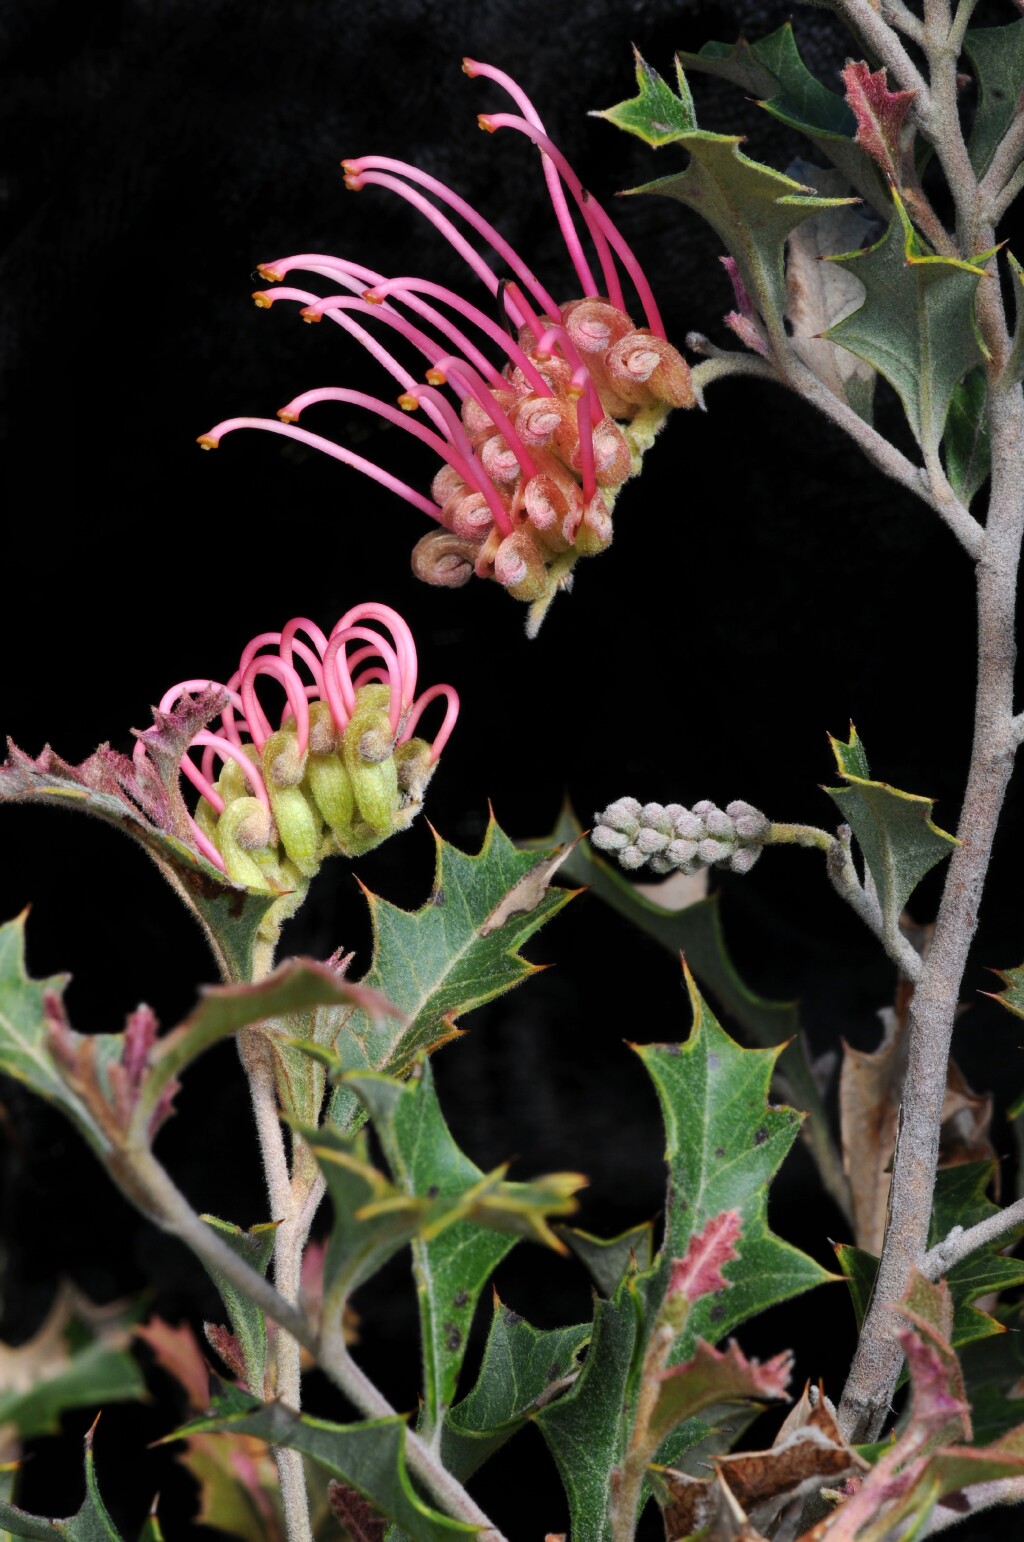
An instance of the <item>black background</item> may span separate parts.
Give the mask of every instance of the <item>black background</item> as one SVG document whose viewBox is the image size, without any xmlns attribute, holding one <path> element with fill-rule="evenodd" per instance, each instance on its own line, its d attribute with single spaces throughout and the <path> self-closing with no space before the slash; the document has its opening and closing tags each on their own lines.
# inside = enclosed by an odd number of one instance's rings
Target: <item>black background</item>
<svg viewBox="0 0 1024 1542">
<path fill-rule="evenodd" d="M 346 194 L 338 160 L 369 151 L 406 157 L 450 182 L 501 227 L 557 294 L 573 291 L 532 148 L 515 136 L 481 137 L 475 113 L 506 106 L 498 88 L 460 73 L 467 52 L 506 68 L 521 80 L 583 180 L 602 199 L 681 163 L 584 115 L 633 93 L 630 42 L 666 74 L 675 48 L 769 31 L 787 16 L 780 6 L 643 4 L 315 3 L 8 1 L 0 16 L 4 60 L 3 327 L 6 511 L 2 566 L 2 726 L 21 747 L 81 759 L 103 738 L 126 750 L 165 687 L 184 676 L 228 674 L 248 636 L 305 613 L 325 625 L 365 597 L 393 603 L 414 627 L 424 682 L 451 680 L 463 696 L 462 716 L 429 794 L 428 816 L 447 839 L 476 850 L 488 803 L 515 838 L 549 831 L 567 793 L 584 819 L 623 792 L 659 801 L 746 798 L 778 818 L 831 823 L 829 732 L 856 722 L 878 776 L 938 799 L 938 821 L 954 829 L 969 747 L 974 664 L 970 563 L 929 513 L 868 469 L 839 435 L 799 403 L 757 383 L 724 383 L 709 391 L 708 413 L 677 414 L 616 510 L 614 548 L 580 567 L 574 594 L 558 598 L 536 643 L 523 639 L 523 611 L 494 585 L 427 590 L 408 571 L 408 550 L 427 527 L 416 512 L 353 472 L 264 435 L 236 435 L 204 457 L 194 437 L 233 413 L 271 414 L 300 389 L 334 382 L 388 395 L 388 381 L 335 327 L 304 328 L 291 307 L 254 311 L 255 264 L 296 251 L 334 251 L 389 272 L 422 273 L 472 288 L 439 238 L 391 193 Z M 582 1224 L 607 1234 L 658 1210 L 661 1140 L 652 1091 L 623 1041 L 683 1037 L 688 1021 L 676 963 L 584 895 L 527 947 L 531 959 L 558 965 L 469 1021 L 470 1035 L 438 1056 L 437 1077 L 453 1130 L 483 1167 L 515 1156 L 519 1176 L 564 1166 L 590 1173 Z M 68 1009 L 79 1030 L 115 1030 L 140 999 L 173 1024 L 214 971 L 200 938 L 140 851 L 102 826 L 51 811 L 15 807 L 0 814 L 0 883 L 5 917 L 31 903 L 29 966 L 35 976 L 69 969 Z M 100 1301 L 143 1288 L 171 1321 L 216 1315 L 211 1289 L 182 1248 L 137 1219 L 59 1117 L 9 1083 L 4 1087 L 2 1326 L 11 1341 L 32 1331 L 64 1272 Z M 729 941 L 750 981 L 770 994 L 803 996 L 808 1030 L 819 1052 L 845 1036 L 870 1046 L 893 985 L 888 965 L 831 892 L 812 853 L 782 852 L 722 887 Z M 241 1076 L 231 1048 L 220 1048 L 189 1076 L 162 1152 L 196 1206 L 249 1225 L 266 1217 Z M 733 304 L 713 234 L 669 200 L 634 199 L 613 208 L 648 269 L 674 341 L 695 326 L 726 343 L 719 317 Z M 1020 961 L 1019 808 L 1009 807 L 956 1051 L 973 1083 L 1006 1093 L 1022 1083 L 1015 1020 L 977 1004 L 986 966 Z M 171 1537 L 189 1515 L 193 1491 L 166 1453 L 143 1449 L 176 1417 L 168 1384 L 155 1374 L 153 1407 L 107 1411 L 96 1451 L 116 1515 L 132 1528 L 159 1487 Z M 752 1352 L 797 1348 L 800 1368 L 838 1395 L 853 1336 L 848 1305 L 839 1285 L 771 1314 L 742 1335 Z M 532 1431 L 481 1477 L 480 1497 L 517 1536 L 564 1529 L 563 1501 Z M 363 1359 L 400 1408 L 415 1403 L 412 1287 L 397 1264 L 363 1301 Z M 587 1316 L 588 1288 L 576 1266 L 522 1247 L 500 1274 L 502 1296 L 539 1324 Z M 350 868 L 330 865 L 285 946 L 321 957 L 343 944 L 367 958 L 369 923 Z M 798 1150 L 773 1191 L 772 1224 L 827 1264 L 843 1229 Z M 420 904 L 431 886 L 431 841 L 425 823 L 352 867 L 363 881 L 399 904 Z M 703 125 L 750 135 L 747 151 L 783 169 L 802 147 L 739 93 L 695 83 Z M 388 427 L 340 406 L 324 429 L 424 490 L 434 468 L 427 453 Z M 73 1444 L 43 1441 L 26 1471 L 23 1502 L 56 1515 L 75 1508 L 81 1487 Z M 819 12 L 797 16 L 803 49 L 831 84 L 847 43 Z M 343 1416 L 343 1406 L 313 1380 L 310 1406 Z M 898 409 L 881 400 L 881 425 L 902 436 Z M 915 906 L 930 917 L 938 886 L 926 881 Z M 76 1439 L 92 1414 L 65 1418 Z"/>
</svg>

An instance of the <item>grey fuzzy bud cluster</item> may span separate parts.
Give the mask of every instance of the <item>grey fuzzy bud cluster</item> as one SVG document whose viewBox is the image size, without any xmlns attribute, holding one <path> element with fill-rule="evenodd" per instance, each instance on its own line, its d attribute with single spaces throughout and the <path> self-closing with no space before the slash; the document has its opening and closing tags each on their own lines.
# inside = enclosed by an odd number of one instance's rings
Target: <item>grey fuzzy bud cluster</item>
<svg viewBox="0 0 1024 1542">
<path fill-rule="evenodd" d="M 740 874 L 749 872 L 759 856 L 771 824 L 762 812 L 742 800 L 733 801 L 723 810 L 707 799 L 687 808 L 679 804 L 641 803 L 633 798 L 619 798 L 596 814 L 591 839 L 596 848 L 613 855 L 622 867 L 632 872 L 646 866 L 659 875 L 678 870 L 689 875 L 707 866 L 718 865 Z"/>
</svg>

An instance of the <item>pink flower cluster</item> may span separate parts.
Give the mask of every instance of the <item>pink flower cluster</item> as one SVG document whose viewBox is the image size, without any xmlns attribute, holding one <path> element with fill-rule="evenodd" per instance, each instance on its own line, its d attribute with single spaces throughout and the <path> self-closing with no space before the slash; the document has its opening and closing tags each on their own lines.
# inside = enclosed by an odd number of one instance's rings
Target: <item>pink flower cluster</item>
<svg viewBox="0 0 1024 1542">
<path fill-rule="evenodd" d="M 509 94 L 521 114 L 484 114 L 478 120 L 489 132 L 509 127 L 535 143 L 564 243 L 583 297 L 561 305 L 495 227 L 449 187 L 404 161 L 373 155 L 343 161 L 349 189 L 379 186 L 399 194 L 438 229 L 498 303 L 501 322 L 445 285 L 410 276 L 387 277 L 359 264 L 319 253 L 302 253 L 261 265 L 260 274 L 281 287 L 258 291 L 253 298 L 263 309 L 282 299 L 299 303 L 306 322 L 328 318 L 357 340 L 401 387 L 396 406 L 360 390 L 326 387 L 303 392 L 279 411 L 278 420 L 237 416 L 215 426 L 198 441 L 210 449 L 235 428 L 256 428 L 291 437 L 360 470 L 402 497 L 442 527 L 417 543 L 412 566 L 424 580 L 453 588 L 474 574 L 493 578 L 518 598 L 534 603 L 537 623 L 556 588 L 565 585 L 577 557 L 600 551 L 611 542 L 614 499 L 671 407 L 695 405 L 688 366 L 668 342 L 650 285 L 631 248 L 547 135 L 534 105 L 514 81 L 496 68 L 466 59 L 465 73 L 494 81 Z M 325 437 L 296 425 L 306 409 L 332 401 L 367 409 L 421 440 L 444 462 L 427 497 L 365 458 Z M 368 328 L 368 322 L 427 360 L 426 385 Z M 297 269 L 334 282 L 342 292 L 324 296 L 280 282 Z M 647 325 L 637 328 L 627 312 L 622 279 L 632 283 Z M 481 255 L 449 215 L 454 215 L 491 249 L 505 276 Z M 594 272 L 585 250 L 569 201 L 574 204 L 598 261 Z M 407 416 L 420 407 L 431 427 Z M 450 387 L 454 403 L 438 388 Z"/>
<path fill-rule="evenodd" d="M 198 850 L 233 881 L 259 888 L 288 887 L 297 877 L 309 878 L 329 853 L 359 854 L 411 821 L 422 802 L 423 790 L 456 722 L 459 698 L 451 685 L 432 686 L 417 696 L 417 653 L 406 622 L 387 605 L 369 601 L 346 611 L 328 636 L 310 618 L 295 617 L 279 632 L 260 633 L 244 649 L 236 671 L 223 686 L 206 678 L 183 680 L 163 694 L 158 710 L 167 714 L 188 694 L 220 689 L 226 699 L 217 728 L 198 731 L 182 761 L 180 769 L 201 795 L 191 826 Z M 414 736 L 426 708 L 441 697 L 447 702 L 444 719 L 432 742 Z M 268 678 L 283 689 L 285 700 L 276 728 L 259 698 L 258 687 Z M 135 746 L 136 761 L 147 754 L 144 736 Z"/>
</svg>

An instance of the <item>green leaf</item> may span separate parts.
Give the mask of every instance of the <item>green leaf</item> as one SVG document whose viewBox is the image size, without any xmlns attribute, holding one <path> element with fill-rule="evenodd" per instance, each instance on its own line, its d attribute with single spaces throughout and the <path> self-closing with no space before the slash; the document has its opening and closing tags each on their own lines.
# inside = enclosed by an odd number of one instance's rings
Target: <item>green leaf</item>
<svg viewBox="0 0 1024 1542">
<path fill-rule="evenodd" d="M 645 1222 L 611 1239 L 600 1239 L 580 1230 L 567 1227 L 559 1228 L 559 1234 L 588 1269 L 600 1294 L 610 1298 L 626 1271 L 644 1271 L 650 1267 L 653 1255 L 653 1222 Z"/>
<path fill-rule="evenodd" d="M 267 1343 L 266 1321 L 262 1310 L 240 1292 L 234 1284 L 204 1262 L 223 1300 L 234 1335 L 240 1347 L 250 1389 L 259 1396 L 263 1391 L 265 1382 Z M 278 1221 L 259 1224 L 247 1230 L 208 1214 L 200 1217 L 232 1250 L 260 1275 L 265 1276 L 274 1250 Z"/>
<path fill-rule="evenodd" d="M 67 1363 L 53 1374 L 42 1375 L 28 1390 L 6 1391 L 0 1395 L 0 1426 L 14 1426 L 22 1439 L 59 1432 L 62 1413 L 73 1408 L 98 1408 L 114 1403 L 140 1400 L 146 1398 L 146 1388 L 137 1363 L 128 1351 L 112 1348 L 97 1340 L 69 1353 Z"/>
<path fill-rule="evenodd" d="M 968 29 L 964 39 L 964 50 L 972 66 L 978 89 L 978 101 L 969 143 L 970 158 L 978 177 L 984 175 L 998 146 L 1015 118 L 1024 86 L 1024 18 L 1002 27 Z"/>
<path fill-rule="evenodd" d="M 991 464 L 990 437 L 987 416 L 987 388 L 984 370 L 977 368 L 969 373 L 954 389 L 951 399 L 942 442 L 946 473 L 956 495 L 965 505 L 969 504 L 989 475 Z"/>
<path fill-rule="evenodd" d="M 69 765 L 47 748 L 35 761 L 12 744 L 8 761 L 0 769 L 0 802 L 32 802 L 87 812 L 131 836 L 143 847 L 199 922 L 226 978 L 251 979 L 254 953 L 266 936 L 277 932 L 276 906 L 290 914 L 297 902 L 295 894 L 275 895 L 236 888 L 192 845 L 187 813 L 179 785 L 179 763 L 194 735 L 215 715 L 224 693 L 208 692 L 177 713 L 161 715 L 163 725 L 146 733 L 148 755 L 140 767 L 105 744 L 79 766 Z"/>
<path fill-rule="evenodd" d="M 852 140 L 856 130 L 856 120 L 846 101 L 823 85 L 807 68 L 797 48 L 792 22 L 787 22 L 769 36 L 754 45 L 752 51 L 755 57 L 769 72 L 780 88 L 776 95 L 759 104 L 780 121 L 812 138 L 818 136 Z"/>
<path fill-rule="evenodd" d="M 1019 1390 L 1024 1384 L 1024 1338 L 1021 1307 L 996 1309 L 995 1315 L 1007 1332 L 966 1344 L 960 1356 L 965 1385 L 971 1408 L 975 1442 L 980 1445 L 997 1441 L 1009 1431 L 1024 1423 L 1024 1399 Z"/>
<path fill-rule="evenodd" d="M 591 112 L 591 116 L 605 119 L 624 131 L 631 132 L 656 149 L 670 143 L 697 129 L 693 102 L 685 76 L 677 64 L 678 96 L 653 68 L 647 64 L 634 45 L 636 77 L 639 90 L 637 97 L 624 101 L 609 109 Z"/>
<path fill-rule="evenodd" d="M 736 1025 L 763 1047 L 782 1047 L 777 1066 L 777 1083 L 784 1096 L 808 1111 L 807 1141 L 823 1174 L 835 1177 L 828 1187 L 842 1209 L 844 1193 L 841 1160 L 832 1135 L 830 1119 L 810 1065 L 810 1052 L 801 1024 L 798 1002 L 771 1000 L 752 991 L 742 980 L 728 952 L 723 934 L 718 893 L 675 911 L 657 904 L 596 852 L 589 842 L 579 839 L 583 828 L 567 803 L 551 836 L 543 844 L 562 842 L 572 846 L 561 871 L 570 882 L 588 886 L 589 891 L 669 951 L 675 960 L 682 954 L 703 988 L 709 990 Z"/>
<path fill-rule="evenodd" d="M 78 1512 L 69 1519 L 52 1521 L 30 1515 L 0 1498 L 0 1523 L 15 1537 L 41 1542 L 123 1542 L 113 1523 L 100 1494 L 95 1472 L 92 1449 L 95 1424 L 85 1437 L 85 1467 L 86 1495 Z"/>
<path fill-rule="evenodd" d="M 516 1237 L 487 1227 L 474 1219 L 457 1220 L 436 1234 L 415 1236 L 412 1245 L 419 1311 L 424 1377 L 421 1421 L 424 1432 L 432 1432 L 453 1400 L 479 1295 L 499 1262 L 515 1244 Z M 393 1178 L 402 1194 L 412 1197 L 462 1197 L 480 1186 L 485 1174 L 458 1148 L 448 1129 L 438 1102 L 429 1063 L 424 1061 L 417 1079 L 404 1083 L 377 1076 L 349 1077 L 349 1084 L 369 1110 Z"/>
<path fill-rule="evenodd" d="M 785 308 L 784 249 L 788 234 L 812 213 L 852 202 L 842 198 L 820 198 L 808 187 L 745 156 L 739 148 L 743 138 L 697 131 L 678 138 L 691 157 L 687 170 L 631 190 L 675 198 L 693 208 L 715 231 L 737 263 L 748 292 L 776 342 L 784 347 L 785 333 L 783 320 Z"/>
<path fill-rule="evenodd" d="M 538 1330 L 495 1298 L 491 1326 L 478 1377 L 471 1392 L 447 1414 L 441 1448 L 445 1465 L 463 1483 L 538 1410 L 550 1404 L 559 1391 L 577 1374 L 579 1353 L 591 1337 L 591 1324 L 546 1330 Z"/>
<path fill-rule="evenodd" d="M 358 1010 L 347 1021 L 331 1064 L 336 1078 L 350 1071 L 380 1071 L 401 1078 L 419 1056 L 460 1035 L 458 1017 L 514 987 L 536 971 L 518 952 L 527 939 L 574 897 L 571 891 L 548 886 L 563 857 L 562 851 L 519 851 L 491 818 L 478 856 L 468 855 L 436 837 L 435 883 L 428 901 L 417 911 L 408 912 L 365 890 L 373 925 L 374 949 L 371 967 L 362 982 L 396 1005 L 404 1020 L 384 1022 Z M 358 1117 L 358 1104 L 351 1089 L 339 1086 L 330 1103 L 329 1120 L 342 1128 Z"/>
<path fill-rule="evenodd" d="M 992 1243 L 977 1250 L 948 1271 L 946 1278 L 953 1299 L 954 1315 L 951 1343 L 954 1348 L 1003 1332 L 1001 1324 L 987 1312 L 979 1310 L 972 1303 L 981 1297 L 1008 1289 L 1024 1282 L 1024 1259 L 1004 1257 L 1001 1250 L 1024 1233 L 1024 1226 L 1003 1234 Z M 929 1235 L 929 1247 L 943 1241 L 955 1225 L 966 1229 L 998 1213 L 1000 1208 L 985 1196 L 997 1168 L 994 1160 L 959 1164 L 941 1169 L 937 1173 Z"/>
<path fill-rule="evenodd" d="M 454 1542 L 475 1534 L 476 1529 L 441 1514 L 417 1496 L 407 1472 L 405 1454 L 406 1427 L 399 1417 L 342 1425 L 296 1414 L 282 1404 L 261 1405 L 253 1399 L 234 1397 L 233 1405 L 216 1404 L 213 1416 L 187 1424 L 168 1440 L 216 1430 L 248 1435 L 304 1453 L 334 1478 L 352 1487 L 415 1542 Z"/>
<path fill-rule="evenodd" d="M 992 970 L 1004 983 L 1006 988 L 1002 992 L 985 993 L 1016 1016 L 1024 1018 L 1024 964 L 1008 970 Z M 1024 1098 L 1021 1098 L 1013 1110 L 1008 1111 L 1010 1117 L 1017 1117 L 1019 1112 L 1024 1110 Z"/>
<path fill-rule="evenodd" d="M 38 981 L 29 978 L 25 969 L 25 922 L 27 917 L 25 913 L 0 927 L 0 1072 L 21 1081 L 39 1095 L 54 1103 L 76 1123 L 94 1149 L 105 1150 L 105 1138 L 95 1119 L 68 1087 L 60 1073 L 49 1049 L 47 998 L 61 998 L 69 977 L 62 975 Z"/>
<path fill-rule="evenodd" d="M 980 265 L 992 254 L 984 254 L 971 264 L 932 255 L 917 236 L 895 191 L 895 208 L 888 230 L 872 248 L 826 259 L 845 263 L 866 288 L 864 304 L 828 329 L 824 335 L 875 367 L 891 384 L 901 400 L 912 432 L 928 458 L 937 453 L 956 385 L 983 358 L 974 323 L 975 290 L 986 270 Z"/>
<path fill-rule="evenodd" d="M 569 1504 L 572 1535 L 593 1542 L 606 1542 L 610 1535 L 607 1518 L 609 1473 L 621 1463 L 629 1432 L 624 1410 L 629 1404 L 628 1384 L 642 1356 L 644 1307 L 635 1276 L 624 1277 L 611 1298 L 597 1300 L 590 1344 L 578 1378 L 566 1394 L 533 1415 L 558 1468 Z"/>
<path fill-rule="evenodd" d="M 760 59 L 757 45 L 752 45 L 742 36 L 732 45 L 716 41 L 706 42 L 697 53 L 679 51 L 676 55 L 677 68 L 696 71 L 724 79 L 739 86 L 747 93 L 757 98 L 768 97 L 777 86 L 777 79 Z"/>
<path fill-rule="evenodd" d="M 834 1249 L 841 1271 L 849 1286 L 857 1328 L 861 1328 L 869 1306 L 879 1260 L 869 1252 L 847 1244 L 835 1244 Z"/>
<path fill-rule="evenodd" d="M 723 1031 L 687 974 L 694 1026 L 686 1043 L 634 1046 L 656 1088 L 666 1132 L 666 1159 L 669 1175 L 663 1255 L 666 1260 L 684 1257 L 690 1237 L 725 1210 L 737 1210 L 742 1221 L 737 1261 L 728 1265 L 729 1289 L 695 1301 L 672 1353 L 673 1362 L 689 1358 L 698 1335 L 713 1343 L 767 1307 L 834 1278 L 813 1260 L 771 1233 L 767 1221 L 767 1188 L 798 1133 L 803 1116 L 791 1108 L 769 1106 L 768 1097 L 777 1051 L 743 1049 Z"/>
<path fill-rule="evenodd" d="M 908 794 L 870 778 L 867 756 L 852 724 L 848 743 L 830 738 L 838 768 L 847 787 L 827 789 L 857 840 L 876 891 L 885 927 L 894 936 L 907 901 L 923 877 L 958 844 L 957 839 L 935 825 L 931 818 L 934 801 L 928 797 Z"/>
</svg>

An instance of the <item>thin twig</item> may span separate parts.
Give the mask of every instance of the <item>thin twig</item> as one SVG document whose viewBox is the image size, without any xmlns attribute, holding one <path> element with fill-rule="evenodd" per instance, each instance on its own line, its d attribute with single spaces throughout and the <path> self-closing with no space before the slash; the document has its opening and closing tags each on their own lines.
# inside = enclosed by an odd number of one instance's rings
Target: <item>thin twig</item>
<svg viewBox="0 0 1024 1542">
<path fill-rule="evenodd" d="M 926 119 L 930 106 L 930 93 L 926 82 L 894 31 L 868 0 L 837 0 L 837 9 L 880 62 L 884 64 L 895 82 L 903 89 L 918 92 L 916 108 L 920 116 Z"/>
<path fill-rule="evenodd" d="M 1017 1227 L 1024 1225 L 1024 1199 L 1020 1199 L 992 1216 L 965 1230 L 955 1226 L 945 1239 L 930 1250 L 923 1261 L 920 1272 L 935 1280 L 947 1272 L 972 1253 Z"/>
<path fill-rule="evenodd" d="M 969 1516 L 998 1505 L 1020 1504 L 1024 1499 L 1024 1477 L 1015 1477 L 968 1486 L 957 1493 L 958 1503 L 956 1508 L 939 1503 L 919 1535 L 923 1538 L 940 1533 L 962 1522 Z"/>
</svg>

